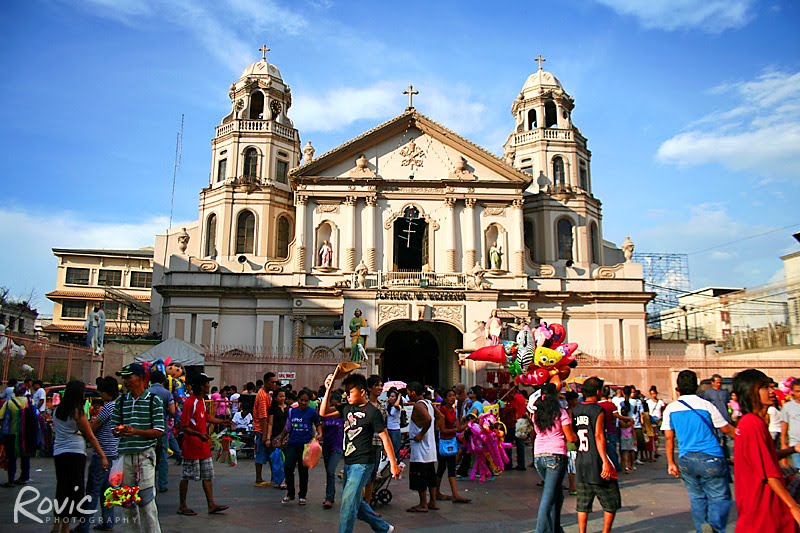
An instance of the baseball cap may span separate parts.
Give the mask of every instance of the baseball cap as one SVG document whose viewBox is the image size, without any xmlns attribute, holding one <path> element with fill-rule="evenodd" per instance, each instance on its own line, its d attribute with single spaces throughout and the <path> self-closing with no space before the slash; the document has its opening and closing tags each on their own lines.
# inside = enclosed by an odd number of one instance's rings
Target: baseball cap
<svg viewBox="0 0 800 533">
<path fill-rule="evenodd" d="M 116 376 L 127 377 L 125 376 L 137 375 L 144 378 L 147 374 L 145 368 L 141 364 L 135 363 L 131 363 L 131 364 L 124 366 L 120 371 L 116 372 Z"/>
<path fill-rule="evenodd" d="M 199 373 L 192 376 L 191 381 L 192 386 L 207 383 L 213 381 L 213 378 L 204 373 Z"/>
</svg>

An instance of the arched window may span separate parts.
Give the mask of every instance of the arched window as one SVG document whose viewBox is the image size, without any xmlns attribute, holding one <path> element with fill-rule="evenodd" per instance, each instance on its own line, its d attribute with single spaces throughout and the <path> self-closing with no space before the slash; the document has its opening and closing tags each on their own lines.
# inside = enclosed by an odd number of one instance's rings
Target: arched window
<svg viewBox="0 0 800 533">
<path fill-rule="evenodd" d="M 250 95 L 250 104 L 249 119 L 263 119 L 264 105 L 264 96 L 260 91 L 256 91 Z"/>
<path fill-rule="evenodd" d="M 579 173 L 580 186 L 584 191 L 588 191 L 589 188 L 588 183 L 588 166 L 585 160 L 580 160 L 579 169 Z"/>
<path fill-rule="evenodd" d="M 560 219 L 557 224 L 557 236 L 558 256 L 558 260 L 573 260 L 573 224 L 567 219 Z"/>
<path fill-rule="evenodd" d="M 258 167 L 257 169 L 258 161 L 258 151 L 254 148 L 248 148 L 245 153 L 244 166 L 244 171 L 243 175 L 249 177 L 258 177 Z"/>
<path fill-rule="evenodd" d="M 548 100 L 545 104 L 545 128 L 557 127 L 557 108 L 555 102 L 552 100 Z"/>
<path fill-rule="evenodd" d="M 528 251 L 529 257 L 532 262 L 535 262 L 535 242 L 534 225 L 532 221 L 527 218 L 524 222 L 524 242 L 526 247 Z"/>
<path fill-rule="evenodd" d="M 537 114 L 535 109 L 532 109 L 528 111 L 528 128 L 526 129 L 530 130 L 534 129 L 538 127 L 537 122 Z"/>
<path fill-rule="evenodd" d="M 565 184 L 565 177 L 564 164 L 563 159 L 559 156 L 553 157 L 552 167 L 553 165 L 553 183 L 554 187 L 563 187 Z"/>
<path fill-rule="evenodd" d="M 212 213 L 207 219 L 206 226 L 206 238 L 205 251 L 204 255 L 207 257 L 216 257 L 217 253 L 216 248 L 216 233 L 217 219 L 216 215 Z"/>
<path fill-rule="evenodd" d="M 289 254 L 290 228 L 289 220 L 286 217 L 282 216 L 278 218 L 277 225 L 276 253 L 277 257 L 283 259 L 288 258 Z"/>
<path fill-rule="evenodd" d="M 593 221 L 590 226 L 591 255 L 591 262 L 598 265 L 602 263 L 601 258 L 599 236 L 598 225 Z"/>
<path fill-rule="evenodd" d="M 237 216 L 236 247 L 236 254 L 253 254 L 255 241 L 255 216 L 250 210 L 244 210 Z"/>
</svg>

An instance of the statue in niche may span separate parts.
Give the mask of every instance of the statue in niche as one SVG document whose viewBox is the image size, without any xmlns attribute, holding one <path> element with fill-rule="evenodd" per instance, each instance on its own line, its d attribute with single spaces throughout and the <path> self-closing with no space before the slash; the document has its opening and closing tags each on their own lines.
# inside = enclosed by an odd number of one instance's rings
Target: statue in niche
<svg viewBox="0 0 800 533">
<path fill-rule="evenodd" d="M 325 239 L 318 253 L 320 260 L 320 266 L 325 267 L 332 267 L 333 251 L 332 247 L 329 241 Z"/>
<path fill-rule="evenodd" d="M 104 336 L 106 321 L 106 317 L 102 307 L 102 302 L 97 302 L 89 313 L 85 322 L 84 327 L 87 332 L 86 345 L 91 348 L 94 354 L 99 355 L 103 353 L 104 349 Z"/>
<path fill-rule="evenodd" d="M 497 309 L 493 309 L 489 318 L 486 323 L 486 335 L 489 340 L 490 345 L 497 345 L 501 344 L 501 338 L 503 327 L 503 323 L 499 318 Z"/>
<path fill-rule="evenodd" d="M 367 321 L 362 315 L 362 311 L 357 308 L 354 313 L 354 317 L 351 320 L 349 326 L 351 342 L 351 360 L 358 362 L 367 359 L 365 350 L 365 346 L 369 329 L 367 325 Z"/>
<path fill-rule="evenodd" d="M 502 254 L 503 256 L 502 248 L 498 244 L 496 240 L 489 249 L 490 265 L 492 270 L 502 270 Z"/>
</svg>

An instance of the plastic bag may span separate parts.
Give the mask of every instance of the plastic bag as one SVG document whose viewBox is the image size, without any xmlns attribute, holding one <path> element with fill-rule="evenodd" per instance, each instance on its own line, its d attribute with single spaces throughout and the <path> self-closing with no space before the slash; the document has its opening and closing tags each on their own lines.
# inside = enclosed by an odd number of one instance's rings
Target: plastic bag
<svg viewBox="0 0 800 533">
<path fill-rule="evenodd" d="M 313 439 L 305 445 L 303 455 L 303 464 L 310 469 L 313 469 L 317 464 L 322 454 L 322 450 L 321 447 L 316 439 Z"/>
<path fill-rule="evenodd" d="M 109 471 L 109 484 L 113 487 L 121 487 L 123 482 L 124 471 L 123 464 L 123 457 L 121 456 L 114 460 Z"/>
<path fill-rule="evenodd" d="M 277 447 L 270 455 L 269 457 L 272 469 L 273 482 L 279 485 L 282 484 L 285 479 L 284 468 L 284 456 L 282 450 Z"/>
<path fill-rule="evenodd" d="M 238 462 L 237 457 L 237 453 L 235 449 L 231 448 L 229 452 L 229 465 L 232 466 L 237 466 Z"/>
</svg>

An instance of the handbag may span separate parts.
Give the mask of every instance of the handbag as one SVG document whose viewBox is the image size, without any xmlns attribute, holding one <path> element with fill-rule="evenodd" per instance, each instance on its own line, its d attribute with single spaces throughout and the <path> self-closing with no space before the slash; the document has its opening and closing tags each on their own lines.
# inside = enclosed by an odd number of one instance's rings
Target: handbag
<svg viewBox="0 0 800 533">
<path fill-rule="evenodd" d="M 448 439 L 442 439 L 440 436 L 438 448 L 439 455 L 446 457 L 453 456 L 458 453 L 458 443 L 455 436 Z"/>
</svg>

